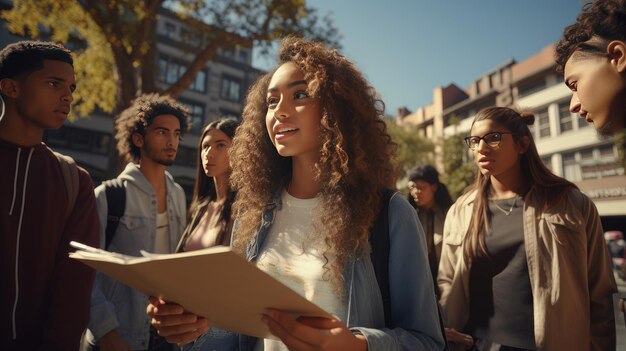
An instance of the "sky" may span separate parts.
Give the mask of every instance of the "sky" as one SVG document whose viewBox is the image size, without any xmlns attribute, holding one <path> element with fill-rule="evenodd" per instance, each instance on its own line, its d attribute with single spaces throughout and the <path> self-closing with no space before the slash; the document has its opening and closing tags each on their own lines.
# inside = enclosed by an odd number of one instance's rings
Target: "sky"
<svg viewBox="0 0 626 351">
<path fill-rule="evenodd" d="M 484 73 L 512 58 L 519 62 L 533 55 L 546 46 L 559 40 L 565 27 L 574 22 L 583 2 L 575 0 L 362 0 L 308 0 L 308 5 L 317 8 L 321 15 L 330 13 L 334 23 L 341 34 L 342 53 L 354 62 L 380 94 L 386 105 L 386 114 L 395 116 L 398 107 L 406 106 L 411 112 L 432 102 L 432 89 L 454 83 L 463 89 Z M 270 69 L 275 63 L 274 59 L 257 59 L 254 65 L 262 69 Z"/>
</svg>

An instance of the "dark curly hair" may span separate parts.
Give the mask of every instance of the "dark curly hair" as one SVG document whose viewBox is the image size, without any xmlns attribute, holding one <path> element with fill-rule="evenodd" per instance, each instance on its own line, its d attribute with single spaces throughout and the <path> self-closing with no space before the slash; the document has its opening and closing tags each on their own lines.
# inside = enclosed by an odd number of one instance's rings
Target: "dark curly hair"
<svg viewBox="0 0 626 351">
<path fill-rule="evenodd" d="M 368 231 L 379 211 L 381 198 L 380 193 L 381 188 L 394 186 L 395 176 L 391 160 L 395 152 L 395 146 L 387 132 L 383 121 L 384 105 L 362 74 L 350 61 L 335 50 L 328 50 L 322 44 L 294 37 L 287 37 L 282 42 L 279 53 L 279 66 L 290 61 L 302 71 L 307 82 L 309 95 L 320 98 L 323 109 L 320 125 L 321 156 L 316 166 L 315 175 L 322 185 L 320 196 L 320 216 L 316 221 L 316 226 L 323 224 L 326 245 L 338 254 L 331 268 L 334 278 L 341 281 L 346 258 L 369 252 Z M 257 230 L 263 209 L 270 201 L 274 193 L 290 181 L 292 175 L 291 158 L 280 156 L 270 140 L 265 123 L 268 108 L 266 100 L 268 86 L 273 74 L 271 72 L 258 80 L 250 89 L 243 115 L 243 121 L 237 132 L 230 150 L 233 170 L 231 181 L 238 193 L 234 206 L 237 215 L 238 225 L 234 247 L 242 252 Z"/>
<path fill-rule="evenodd" d="M 152 93 L 142 95 L 138 97 L 132 102 L 130 107 L 121 112 L 115 123 L 117 146 L 118 153 L 128 162 L 138 162 L 141 154 L 140 149 L 132 142 L 132 134 L 137 133 L 144 135 L 146 129 L 152 122 L 157 117 L 161 115 L 173 115 L 179 119 L 181 130 L 181 135 L 185 133 L 189 128 L 189 114 L 188 109 L 168 96 Z"/>
<path fill-rule="evenodd" d="M 557 43 L 555 51 L 555 59 L 557 66 L 557 71 L 562 72 L 567 61 L 576 50 L 586 54 L 602 56 L 606 54 L 606 49 L 610 41 L 614 40 L 618 40 L 626 42 L 626 0 L 596 0 L 591 3 L 585 4 L 581 14 L 579 14 L 575 23 L 569 26 L 564 29 L 563 38 Z"/>
<path fill-rule="evenodd" d="M 0 79 L 9 78 L 14 78 L 23 74 L 27 75 L 35 71 L 42 69 L 44 60 L 51 60 L 64 62 L 73 66 L 73 59 L 71 55 L 71 51 L 59 44 L 53 42 L 35 41 L 21 41 L 11 44 L 0 50 Z"/>
</svg>

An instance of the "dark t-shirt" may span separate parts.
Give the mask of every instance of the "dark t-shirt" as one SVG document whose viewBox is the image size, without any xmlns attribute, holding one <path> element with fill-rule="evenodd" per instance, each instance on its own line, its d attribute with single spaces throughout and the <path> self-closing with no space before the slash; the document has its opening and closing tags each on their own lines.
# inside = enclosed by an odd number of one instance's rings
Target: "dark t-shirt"
<svg viewBox="0 0 626 351">
<path fill-rule="evenodd" d="M 532 294 L 524 245 L 523 224 L 523 202 L 521 198 L 513 199 L 497 200 L 498 209 L 494 202 L 490 202 L 491 218 L 490 229 L 485 239 L 489 257 L 476 259 L 472 264 L 470 275 L 470 318 L 465 329 L 467 333 L 482 339 L 487 339 L 499 344 L 526 349 L 535 349 Z M 510 214 L 506 215 L 511 209 Z"/>
</svg>

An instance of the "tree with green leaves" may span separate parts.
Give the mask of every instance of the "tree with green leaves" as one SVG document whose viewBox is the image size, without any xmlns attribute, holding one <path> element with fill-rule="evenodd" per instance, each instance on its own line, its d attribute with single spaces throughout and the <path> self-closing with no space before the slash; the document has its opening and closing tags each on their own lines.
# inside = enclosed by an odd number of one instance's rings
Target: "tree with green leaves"
<svg viewBox="0 0 626 351">
<path fill-rule="evenodd" d="M 96 108 L 109 112 L 120 112 L 139 94 L 158 91 L 156 83 L 156 21 L 160 10 L 164 7 L 175 13 L 187 28 L 187 33 L 194 38 L 194 45 L 184 42 L 176 44 L 191 58 L 184 73 L 162 93 L 176 98 L 192 84 L 198 71 L 206 66 L 207 62 L 216 57 L 219 49 L 258 46 L 266 53 L 274 41 L 288 34 L 295 34 L 322 41 L 332 46 L 338 47 L 339 34 L 329 17 L 320 17 L 315 9 L 307 5 L 304 0 L 141 0 L 14 0 L 12 9 L 3 12 L 1 16 L 8 22 L 8 28 L 11 32 L 28 37 L 39 38 L 44 35 L 73 49 L 75 56 L 75 67 L 78 88 L 75 97 L 74 109 L 79 116 L 86 116 Z"/>
<path fill-rule="evenodd" d="M 397 174 L 401 178 L 405 176 L 408 170 L 416 165 L 421 164 L 431 163 L 434 146 L 432 142 L 420 136 L 417 127 L 405 126 L 398 126 L 392 118 L 386 118 L 387 130 L 393 141 L 397 146 L 396 158 L 394 162 Z"/>
<path fill-rule="evenodd" d="M 443 160 L 445 173 L 443 179 L 454 201 L 472 183 L 475 177 L 474 165 L 468 158 L 467 148 L 463 139 L 464 137 L 463 133 L 459 133 L 448 137 L 444 140 L 443 151 Z"/>
</svg>

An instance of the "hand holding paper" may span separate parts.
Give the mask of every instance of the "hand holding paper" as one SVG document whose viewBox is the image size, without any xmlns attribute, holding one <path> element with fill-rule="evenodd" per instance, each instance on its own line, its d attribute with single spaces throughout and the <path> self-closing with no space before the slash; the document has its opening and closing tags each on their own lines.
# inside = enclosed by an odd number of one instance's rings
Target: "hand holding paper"
<svg viewBox="0 0 626 351">
<path fill-rule="evenodd" d="M 184 307 L 188 312 L 207 318 L 208 324 L 230 331 L 265 338 L 274 338 L 265 324 L 261 322 L 262 313 L 272 308 L 297 316 L 307 316 L 332 318 L 331 315 L 262 271 L 227 247 L 216 247 L 188 252 L 172 254 L 150 255 L 146 257 L 132 257 L 83 246 L 70 256 L 150 296 L 158 297 L 166 301 L 174 301 Z M 161 322 L 172 322 L 169 318 Z"/>
<path fill-rule="evenodd" d="M 170 343 L 184 345 L 194 340 L 207 331 L 209 327 L 207 319 L 185 311 L 183 307 L 177 304 L 167 302 L 155 297 L 149 297 L 150 303 L 147 308 L 147 313 L 152 319 L 151 323 L 153 327 L 157 329 L 160 335 L 164 337 Z"/>
</svg>

